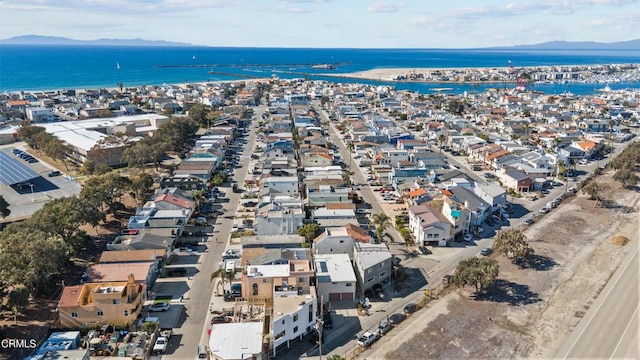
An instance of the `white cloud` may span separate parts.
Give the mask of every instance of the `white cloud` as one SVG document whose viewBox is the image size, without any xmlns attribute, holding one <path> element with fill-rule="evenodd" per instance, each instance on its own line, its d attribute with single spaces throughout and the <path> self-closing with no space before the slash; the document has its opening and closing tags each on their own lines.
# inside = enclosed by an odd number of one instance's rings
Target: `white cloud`
<svg viewBox="0 0 640 360">
<path fill-rule="evenodd" d="M 398 3 L 390 1 L 377 1 L 367 8 L 367 12 L 378 13 L 385 13 L 396 12 L 402 8 L 406 7 L 406 3 Z"/>
</svg>

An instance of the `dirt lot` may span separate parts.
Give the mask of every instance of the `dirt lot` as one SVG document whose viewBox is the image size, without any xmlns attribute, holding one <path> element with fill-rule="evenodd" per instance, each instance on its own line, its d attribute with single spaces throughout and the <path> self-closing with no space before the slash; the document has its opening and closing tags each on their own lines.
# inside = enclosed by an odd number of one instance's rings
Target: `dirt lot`
<svg viewBox="0 0 640 360">
<path fill-rule="evenodd" d="M 428 310 L 420 312 L 401 326 L 397 334 L 383 337 L 371 350 L 361 354 L 360 358 L 390 358 L 407 359 L 430 358 L 549 358 L 581 318 L 605 285 L 627 251 L 637 246 L 638 230 L 637 224 L 640 195 L 635 191 L 622 189 L 609 177 L 613 174 L 609 172 L 599 179 L 613 186 L 604 198 L 611 200 L 607 208 L 597 207 L 582 194 L 568 200 L 531 227 L 525 232 L 537 254 L 526 268 L 519 268 L 498 254 L 492 256 L 500 262 L 500 277 L 490 291 L 476 299 L 472 295 L 471 289 L 455 290 L 428 305 Z M 611 237 L 619 234 L 627 237 L 633 241 L 624 247 L 611 245 Z"/>
</svg>

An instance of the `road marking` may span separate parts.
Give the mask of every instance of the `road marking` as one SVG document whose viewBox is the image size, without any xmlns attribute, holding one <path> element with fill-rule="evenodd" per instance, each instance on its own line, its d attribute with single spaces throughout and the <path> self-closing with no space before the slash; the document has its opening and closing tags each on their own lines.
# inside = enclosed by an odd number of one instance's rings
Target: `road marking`
<svg viewBox="0 0 640 360">
<path fill-rule="evenodd" d="M 607 298 L 615 287 L 615 286 L 620 279 L 627 268 L 632 262 L 633 257 L 635 257 L 640 250 L 638 247 L 635 252 L 635 253 L 630 259 L 624 267 L 618 274 L 616 279 L 611 285 L 609 289 L 600 303 L 595 309 L 592 314 L 590 318 L 578 335 L 571 346 L 563 357 L 565 360 L 569 354 L 575 346 L 580 339 L 583 334 L 589 326 L 591 322 L 599 310 L 599 309 L 605 302 Z"/>
<path fill-rule="evenodd" d="M 638 312 L 639 307 L 640 309 L 640 303 L 636 308 L 622 335 L 621 335 L 619 340 L 614 349 L 610 358 L 611 359 L 613 359 L 616 352 L 622 341 L 635 317 Z"/>
</svg>

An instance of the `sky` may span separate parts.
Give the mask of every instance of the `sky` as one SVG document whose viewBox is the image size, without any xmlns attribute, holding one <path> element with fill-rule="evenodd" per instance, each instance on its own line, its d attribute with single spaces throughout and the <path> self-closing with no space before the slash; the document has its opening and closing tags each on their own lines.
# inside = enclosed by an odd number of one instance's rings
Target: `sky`
<svg viewBox="0 0 640 360">
<path fill-rule="evenodd" d="M 555 40 L 613 42 L 640 38 L 640 0 L 518 0 L 507 1 L 487 0 L 192 0 L 0 0 L 0 39 L 23 35 L 44 35 L 86 40 L 102 38 L 164 40 L 211 46 L 264 47 L 379 48 L 470 48 L 532 44 Z"/>
</svg>

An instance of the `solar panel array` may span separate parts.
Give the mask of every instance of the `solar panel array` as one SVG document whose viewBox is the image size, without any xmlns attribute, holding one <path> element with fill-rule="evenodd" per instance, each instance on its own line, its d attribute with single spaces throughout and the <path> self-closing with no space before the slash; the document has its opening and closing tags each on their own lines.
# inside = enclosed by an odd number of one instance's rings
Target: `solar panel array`
<svg viewBox="0 0 640 360">
<path fill-rule="evenodd" d="M 21 159 L 16 156 L 0 151 L 0 182 L 5 185 L 9 186 L 30 180 L 39 177 L 39 174 L 34 171 L 23 163 Z"/>
</svg>

